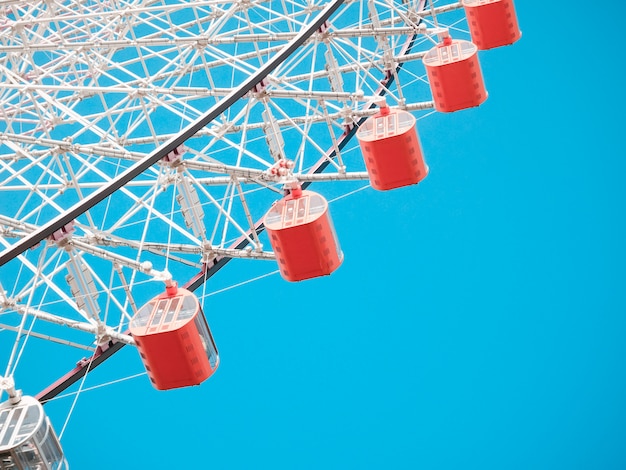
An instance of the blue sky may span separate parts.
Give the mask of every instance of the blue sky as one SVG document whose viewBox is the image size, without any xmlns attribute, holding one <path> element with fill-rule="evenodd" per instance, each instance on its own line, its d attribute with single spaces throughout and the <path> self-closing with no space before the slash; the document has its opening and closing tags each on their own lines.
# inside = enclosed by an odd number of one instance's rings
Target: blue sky
<svg viewBox="0 0 626 470">
<path fill-rule="evenodd" d="M 419 122 L 419 132 L 431 173 L 419 186 L 382 193 L 369 189 L 332 203 L 331 210 L 346 258 L 341 268 L 330 277 L 290 285 L 277 275 L 207 298 L 205 310 L 223 360 L 217 374 L 199 387 L 167 392 L 153 391 L 146 376 L 82 394 L 62 439 L 72 469 L 136 468 L 299 469 L 626 469 L 626 304 L 625 147 L 622 141 L 625 73 L 620 52 L 623 4 L 604 12 L 599 32 L 592 36 L 588 2 L 519 2 L 516 6 L 523 37 L 517 44 L 479 55 L 490 98 L 479 108 L 451 114 L 437 114 Z M 128 347 L 88 378 L 87 386 L 143 371 L 135 351 Z M 212 291 L 272 270 L 268 263 L 236 261 L 220 272 L 206 289 Z M 72 399 L 60 399 L 45 406 L 59 432 Z"/>
</svg>

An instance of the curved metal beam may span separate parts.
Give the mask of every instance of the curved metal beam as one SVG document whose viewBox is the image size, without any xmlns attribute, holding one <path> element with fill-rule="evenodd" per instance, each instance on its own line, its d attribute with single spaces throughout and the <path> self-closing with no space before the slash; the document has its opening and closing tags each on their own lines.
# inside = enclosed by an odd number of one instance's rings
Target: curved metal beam
<svg viewBox="0 0 626 470">
<path fill-rule="evenodd" d="M 104 186 L 95 191 L 58 216 L 15 244 L 0 253 L 0 267 L 28 249 L 36 245 L 55 232 L 71 222 L 95 205 L 112 194 L 183 144 L 208 124 L 218 117 L 268 75 L 292 54 L 319 29 L 326 20 L 342 5 L 344 0 L 333 0 L 313 21 L 261 68 L 242 82 L 240 86 L 232 91 L 203 115 L 180 132 Z"/>
</svg>

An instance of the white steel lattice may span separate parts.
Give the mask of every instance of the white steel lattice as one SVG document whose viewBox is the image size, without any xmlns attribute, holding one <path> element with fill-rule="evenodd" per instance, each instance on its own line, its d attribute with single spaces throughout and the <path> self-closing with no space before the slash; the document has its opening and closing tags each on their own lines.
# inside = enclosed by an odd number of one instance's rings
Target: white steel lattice
<svg viewBox="0 0 626 470">
<path fill-rule="evenodd" d="M 257 230 L 258 222 L 287 181 L 309 182 L 367 180 L 360 151 L 346 143 L 361 120 L 374 113 L 373 102 L 383 94 L 390 106 L 405 108 L 422 118 L 433 110 L 421 58 L 447 26 L 455 36 L 468 36 L 456 26 L 464 21 L 458 2 L 392 1 L 348 1 L 304 44 L 253 89 L 168 157 L 80 216 L 64 230 L 0 268 L 0 332 L 9 375 L 16 363 L 8 345 L 18 332 L 86 349 L 112 339 L 133 344 L 125 332 L 130 316 L 149 297 L 142 288 L 144 281 L 172 276 L 185 281 L 216 255 L 273 260 L 273 254 Z M 182 1 L 0 0 L 0 249 L 6 249 L 122 173 L 210 109 L 293 39 L 326 5 L 318 1 Z M 293 161 L 293 169 L 285 174 L 275 171 L 281 158 Z M 233 240 L 247 240 L 236 247 Z"/>
</svg>

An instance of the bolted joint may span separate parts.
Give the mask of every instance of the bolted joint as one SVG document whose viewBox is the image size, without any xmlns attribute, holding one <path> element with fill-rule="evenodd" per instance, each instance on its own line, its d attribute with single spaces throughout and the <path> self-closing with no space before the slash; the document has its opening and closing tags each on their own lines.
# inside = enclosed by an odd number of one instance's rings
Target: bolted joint
<svg viewBox="0 0 626 470">
<path fill-rule="evenodd" d="M 250 93 L 258 98 L 267 93 L 266 92 L 266 91 L 269 84 L 269 79 L 266 77 L 259 82 L 255 85 L 254 85 L 250 91 Z"/>
<path fill-rule="evenodd" d="M 327 20 L 325 20 L 320 26 L 317 30 L 318 33 L 322 35 L 327 35 L 331 25 L 329 21 Z"/>
<path fill-rule="evenodd" d="M 181 164 L 182 160 L 182 156 L 186 153 L 186 148 L 182 145 L 167 154 L 162 160 L 170 165 L 170 166 L 175 167 Z"/>
<path fill-rule="evenodd" d="M 286 183 L 283 188 L 284 193 L 285 197 L 290 195 L 294 198 L 297 198 L 301 196 L 302 196 L 302 188 L 300 182 L 296 180 Z"/>
<path fill-rule="evenodd" d="M 10 376 L 6 377 L 0 377 L 0 390 L 3 390 L 7 392 L 9 396 L 9 402 L 12 406 L 20 402 L 22 397 L 22 390 L 16 390 L 13 378 Z"/>
<path fill-rule="evenodd" d="M 269 174 L 273 176 L 284 177 L 289 175 L 292 171 L 295 166 L 295 161 L 284 158 L 282 158 L 277 161 L 267 170 Z"/>
<path fill-rule="evenodd" d="M 48 241 L 55 243 L 59 247 L 66 247 L 71 239 L 73 234 L 75 230 L 74 225 L 73 221 L 54 232 L 48 237 Z"/>
</svg>

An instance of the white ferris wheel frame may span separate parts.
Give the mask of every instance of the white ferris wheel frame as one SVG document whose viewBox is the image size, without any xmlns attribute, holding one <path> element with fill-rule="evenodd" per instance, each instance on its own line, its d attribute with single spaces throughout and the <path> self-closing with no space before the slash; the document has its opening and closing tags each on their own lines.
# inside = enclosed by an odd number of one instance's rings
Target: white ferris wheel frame
<svg viewBox="0 0 626 470">
<path fill-rule="evenodd" d="M 463 35 L 458 15 L 444 28 L 438 19 L 462 9 L 460 2 L 387 1 L 281 2 L 145 2 L 119 1 L 31 2 L 0 0 L 5 17 L 0 19 L 0 74 L 3 78 L 0 107 L 4 124 L 0 131 L 0 198 L 11 203 L 0 211 L 0 273 L 11 273 L 0 277 L 0 333 L 16 335 L 5 375 L 13 375 L 24 337 L 40 339 L 90 351 L 92 358 L 69 372 L 69 378 L 42 391 L 37 398 L 48 399 L 123 346 L 134 343 L 125 326 L 146 296 L 138 293 L 149 279 L 185 278 L 188 289 L 195 290 L 232 258 L 274 260 L 274 254 L 263 245 L 260 217 L 285 184 L 368 181 L 359 154 L 348 146 L 358 126 L 374 112 L 382 96 L 394 107 L 427 116 L 434 109 L 420 61 L 427 50 L 452 29 Z M 285 174 L 275 171 L 281 160 L 291 160 L 294 168 Z M 80 341 L 75 334 L 59 335 L 56 325 L 87 336 Z M 122 208 L 113 220 L 108 212 L 118 206 Z M 219 82 L 227 71 L 228 87 Z M 265 20 L 254 23 L 254 13 Z"/>
</svg>

